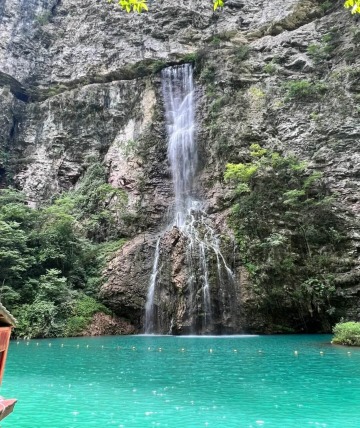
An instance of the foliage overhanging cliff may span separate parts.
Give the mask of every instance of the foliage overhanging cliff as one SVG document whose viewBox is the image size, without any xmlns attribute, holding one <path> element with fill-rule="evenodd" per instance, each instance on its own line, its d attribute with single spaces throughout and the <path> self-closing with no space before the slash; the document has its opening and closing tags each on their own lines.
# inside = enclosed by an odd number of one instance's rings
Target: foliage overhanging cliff
<svg viewBox="0 0 360 428">
<path fill-rule="evenodd" d="M 50 0 L 5 0 L 0 6 L 0 24 L 2 39 L 0 46 L 0 186 L 21 189 L 29 206 L 24 205 L 18 193 L 3 193 L 1 204 L 2 250 L 2 300 L 22 319 L 22 335 L 76 334 L 82 331 L 98 308 L 94 300 L 91 310 L 78 309 L 86 295 L 102 300 L 120 318 L 118 331 L 133 331 L 142 325 L 147 287 L 157 232 L 162 228 L 173 197 L 171 180 L 166 157 L 166 139 L 159 73 L 164 66 L 184 62 L 194 62 L 197 85 L 197 137 L 201 158 L 198 176 L 198 191 L 207 202 L 207 210 L 228 249 L 228 236 L 236 235 L 239 243 L 233 257 L 237 286 L 237 319 L 219 318 L 219 331 L 325 331 L 340 317 L 359 319 L 359 259 L 360 237 L 358 233 L 359 199 L 359 52 L 360 30 L 357 22 L 342 6 L 342 2 L 299 0 L 252 3 L 246 0 L 228 1 L 221 13 L 213 13 L 206 0 L 191 2 L 185 7 L 172 0 L 153 3 L 148 14 L 125 14 L 101 1 Z M 273 266 L 271 260 L 286 262 L 284 254 L 299 241 L 294 215 L 302 205 L 307 216 L 316 215 L 300 193 L 287 195 L 291 203 L 279 209 L 279 195 L 287 192 L 302 192 L 306 177 L 322 172 L 320 195 L 332 197 L 327 214 L 334 219 L 324 237 L 323 233 L 312 249 L 302 248 L 299 254 L 311 254 L 306 263 L 298 262 L 296 250 L 290 265 Z M 307 163 L 307 173 L 300 179 L 263 166 L 249 192 L 234 193 L 234 184 L 223 180 L 226 164 L 249 164 L 249 148 L 252 144 Z M 179 236 L 167 236 L 169 266 L 165 266 L 169 287 L 158 299 L 177 299 L 183 286 Z M 245 225 L 251 211 L 246 204 L 254 206 L 259 215 L 253 219 L 262 235 L 261 243 Z M 173 309 L 179 333 L 183 322 L 179 307 Z M 234 220 L 233 204 L 242 202 L 240 220 Z M 288 292 L 297 280 L 301 288 Z M 51 316 L 53 330 L 45 331 Z M 9 252 L 16 251 L 10 264 Z M 38 321 L 32 313 L 43 314 Z"/>
</svg>

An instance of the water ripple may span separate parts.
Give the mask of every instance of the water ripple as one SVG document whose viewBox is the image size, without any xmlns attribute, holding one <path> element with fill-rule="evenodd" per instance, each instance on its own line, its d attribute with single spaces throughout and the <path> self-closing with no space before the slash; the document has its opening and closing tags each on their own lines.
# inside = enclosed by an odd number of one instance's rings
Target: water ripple
<svg viewBox="0 0 360 428">
<path fill-rule="evenodd" d="M 285 428 L 319 427 L 334 428 L 353 428 L 359 426 L 360 414 L 360 350 L 329 346 L 329 336 L 184 337 L 142 336 L 47 340 L 11 343 L 6 372 L 1 394 L 18 398 L 14 413 L 2 422 L 2 427 L 30 428 L 83 428 L 116 427 L 121 428 L 174 427 Z"/>
</svg>

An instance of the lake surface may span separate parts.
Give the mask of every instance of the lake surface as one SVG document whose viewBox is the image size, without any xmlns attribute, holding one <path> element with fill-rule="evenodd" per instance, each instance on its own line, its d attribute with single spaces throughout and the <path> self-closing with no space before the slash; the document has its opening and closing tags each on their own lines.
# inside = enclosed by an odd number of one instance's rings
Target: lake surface
<svg viewBox="0 0 360 428">
<path fill-rule="evenodd" d="M 317 335 L 299 336 L 205 337 L 188 337 L 140 336 L 19 341 L 11 343 L 1 394 L 9 398 L 14 397 L 19 400 L 12 415 L 1 423 L 1 428 L 91 428 L 116 427 L 133 428 L 160 427 L 183 428 L 203 427 L 230 428 L 260 427 L 269 428 L 315 427 L 352 428 L 360 427 L 360 349 L 330 346 L 331 336 Z"/>
</svg>

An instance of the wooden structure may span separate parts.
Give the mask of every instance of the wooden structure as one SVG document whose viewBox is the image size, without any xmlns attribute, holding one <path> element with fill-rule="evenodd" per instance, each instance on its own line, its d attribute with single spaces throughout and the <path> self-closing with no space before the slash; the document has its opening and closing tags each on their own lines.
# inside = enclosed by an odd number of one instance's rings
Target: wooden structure
<svg viewBox="0 0 360 428">
<path fill-rule="evenodd" d="M 0 385 L 4 374 L 6 360 L 8 351 L 11 332 L 12 328 L 15 327 L 16 320 L 14 318 L 7 310 L 4 306 L 0 304 Z M 13 410 L 14 407 L 17 400 L 15 399 L 6 399 L 0 396 L 0 421 L 10 414 Z"/>
</svg>

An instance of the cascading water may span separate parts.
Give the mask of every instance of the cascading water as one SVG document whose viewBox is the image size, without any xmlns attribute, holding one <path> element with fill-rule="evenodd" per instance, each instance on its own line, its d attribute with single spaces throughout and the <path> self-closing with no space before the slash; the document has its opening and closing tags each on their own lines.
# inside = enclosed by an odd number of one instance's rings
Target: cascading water
<svg viewBox="0 0 360 428">
<path fill-rule="evenodd" d="M 209 262 L 210 255 L 215 255 L 217 266 L 217 281 L 220 286 L 219 289 L 222 293 L 222 278 L 224 274 L 233 281 L 232 273 L 225 260 L 220 250 L 219 240 L 204 211 L 202 202 L 195 195 L 194 186 L 198 163 L 198 154 L 195 136 L 195 110 L 194 106 L 195 90 L 193 80 L 193 70 L 190 64 L 179 65 L 162 70 L 162 89 L 164 100 L 168 138 L 168 158 L 171 169 L 174 188 L 174 196 L 173 219 L 167 230 L 176 228 L 187 242 L 185 258 L 187 275 L 186 282 L 186 314 L 189 319 L 190 331 L 193 331 L 201 318 L 201 332 L 210 331 L 212 322 L 212 307 Z M 148 290 L 145 319 L 145 333 L 151 333 L 155 332 L 155 305 L 156 287 L 159 276 L 159 261 L 161 241 L 161 237 L 157 242 L 155 252 L 154 262 Z"/>
<path fill-rule="evenodd" d="M 155 287 L 158 274 L 158 269 L 160 250 L 160 239 L 158 239 L 156 245 L 154 258 L 154 262 L 149 285 L 145 310 L 146 310 L 145 317 L 145 333 L 148 334 L 154 331 L 154 299 Z"/>
<path fill-rule="evenodd" d="M 194 136 L 195 115 L 194 112 L 194 95 L 193 72 L 190 64 L 185 64 L 181 66 L 167 68 L 162 71 L 162 86 L 164 98 L 167 124 L 168 138 L 168 158 L 170 163 L 174 188 L 175 200 L 175 225 L 181 229 L 185 226 L 189 210 L 195 202 L 192 197 L 193 184 L 197 166 L 197 148 Z"/>
</svg>

